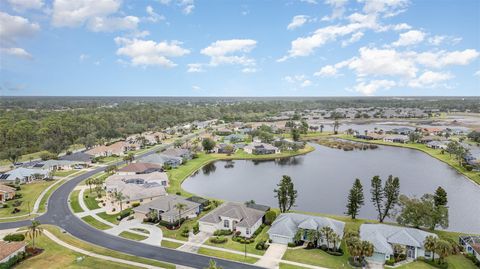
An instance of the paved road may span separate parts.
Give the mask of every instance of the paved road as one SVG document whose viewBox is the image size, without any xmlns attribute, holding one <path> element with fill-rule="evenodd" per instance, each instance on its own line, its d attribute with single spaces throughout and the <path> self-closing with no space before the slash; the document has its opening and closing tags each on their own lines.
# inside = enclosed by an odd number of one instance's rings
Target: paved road
<svg viewBox="0 0 480 269">
<path fill-rule="evenodd" d="M 77 218 L 71 211 L 69 207 L 68 198 L 71 191 L 83 180 L 91 176 L 104 170 L 104 166 L 71 179 L 53 192 L 49 200 L 47 213 L 35 218 L 43 224 L 52 224 L 60 227 L 72 235 L 80 239 L 93 244 L 114 250 L 138 256 L 196 268 L 203 268 L 207 267 L 211 258 L 204 256 L 166 248 L 158 247 L 113 236 L 96 229 Z M 225 268 L 233 269 L 242 268 L 261 268 L 259 267 L 225 260 L 215 259 L 217 264 Z M 0 230 L 25 226 L 31 224 L 30 220 L 5 223 L 0 223 Z M 154 150 L 140 155 L 143 156 L 153 154 Z M 163 147 L 171 146 L 167 144 Z"/>
</svg>

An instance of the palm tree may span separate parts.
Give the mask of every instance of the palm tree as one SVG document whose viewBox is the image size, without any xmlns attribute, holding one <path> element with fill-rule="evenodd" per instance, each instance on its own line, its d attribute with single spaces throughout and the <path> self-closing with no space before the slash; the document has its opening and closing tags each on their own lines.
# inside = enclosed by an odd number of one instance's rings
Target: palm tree
<svg viewBox="0 0 480 269">
<path fill-rule="evenodd" d="M 324 127 L 324 126 L 322 123 L 320 126 L 320 131 L 322 134 Z"/>
<path fill-rule="evenodd" d="M 182 215 L 181 217 L 181 215 L 182 211 L 186 209 L 187 207 L 187 205 L 183 203 L 178 203 L 173 206 L 178 210 L 179 216 L 179 226 L 180 224 Z"/>
<path fill-rule="evenodd" d="M 209 263 L 209 266 L 206 268 L 204 269 L 222 269 L 222 267 L 218 266 L 215 261 L 216 260 L 212 260 L 212 258 Z"/>
<path fill-rule="evenodd" d="M 28 228 L 28 229 L 26 233 L 27 237 L 31 238 L 32 240 L 32 245 L 35 249 L 35 238 L 42 235 L 43 233 L 43 228 L 40 227 L 40 222 L 34 220 Z"/>
<path fill-rule="evenodd" d="M 133 153 L 129 153 L 129 154 L 123 157 L 123 160 L 127 162 L 125 163 L 133 162 L 134 158 L 134 154 Z"/>
<path fill-rule="evenodd" d="M 452 249 L 451 245 L 448 241 L 442 240 L 438 240 L 435 245 L 435 249 L 438 254 L 439 254 L 440 258 L 440 263 L 444 264 L 444 258 L 448 256 L 451 253 Z"/>
<path fill-rule="evenodd" d="M 333 249 L 335 252 L 337 249 L 337 244 L 341 242 L 340 236 L 334 232 L 333 232 L 331 240 L 332 240 L 334 246 Z"/>
<path fill-rule="evenodd" d="M 432 252 L 432 260 L 433 262 L 435 258 L 434 258 L 437 241 L 437 237 L 430 235 L 425 238 L 424 245 L 425 250 L 428 251 Z"/>
<path fill-rule="evenodd" d="M 320 235 L 324 238 L 325 238 L 327 245 L 327 249 L 330 248 L 330 240 L 335 232 L 334 233 L 333 229 L 328 226 L 325 226 L 320 229 Z"/>
<path fill-rule="evenodd" d="M 120 207 L 120 211 L 123 211 L 123 200 L 127 199 L 128 197 L 129 196 L 125 196 L 122 192 L 114 192 L 114 198 L 118 203 L 119 201 Z"/>
<path fill-rule="evenodd" d="M 338 119 L 338 117 L 335 117 L 334 123 L 333 128 L 334 126 L 333 130 L 334 128 L 334 134 L 338 134 L 338 129 L 340 125 L 340 123 Z"/>
<path fill-rule="evenodd" d="M 361 244 L 362 259 L 366 258 L 364 257 L 369 257 L 373 255 L 374 249 L 374 248 L 373 244 L 367 241 L 362 241 Z"/>
</svg>

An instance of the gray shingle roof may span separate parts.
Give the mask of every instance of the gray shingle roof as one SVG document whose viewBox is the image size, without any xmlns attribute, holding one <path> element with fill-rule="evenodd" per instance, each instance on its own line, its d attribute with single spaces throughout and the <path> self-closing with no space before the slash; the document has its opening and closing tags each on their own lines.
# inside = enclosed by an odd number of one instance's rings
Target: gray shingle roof
<svg viewBox="0 0 480 269">
<path fill-rule="evenodd" d="M 166 196 L 162 196 L 148 203 L 142 205 L 134 209 L 135 212 L 148 213 L 152 209 L 163 211 L 162 216 L 174 216 L 178 215 L 178 211 L 175 207 L 175 205 L 181 203 L 186 205 L 186 208 L 182 211 L 188 211 L 192 209 L 200 206 L 200 204 L 195 202 L 190 201 L 183 197 L 176 195 L 168 195 Z"/>
<path fill-rule="evenodd" d="M 259 210 L 247 207 L 244 204 L 231 202 L 226 202 L 206 215 L 199 220 L 203 222 L 213 223 L 215 224 L 220 222 L 221 217 L 226 217 L 238 220 L 237 227 L 243 227 L 250 228 L 260 219 L 265 215 L 264 211 Z"/>
<path fill-rule="evenodd" d="M 270 229 L 267 233 L 270 235 L 280 235 L 286 237 L 294 237 L 296 233 L 299 228 L 306 229 L 315 229 L 317 230 L 323 227 L 327 226 L 333 229 L 337 235 L 339 235 L 342 239 L 345 223 L 343 222 L 324 217 L 314 216 L 296 213 L 284 213 L 279 215 L 272 225 Z"/>
</svg>

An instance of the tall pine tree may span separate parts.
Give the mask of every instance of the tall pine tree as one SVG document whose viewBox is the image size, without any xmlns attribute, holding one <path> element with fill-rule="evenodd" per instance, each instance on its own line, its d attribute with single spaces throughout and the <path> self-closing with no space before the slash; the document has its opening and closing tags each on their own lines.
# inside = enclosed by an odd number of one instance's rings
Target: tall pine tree
<svg viewBox="0 0 480 269">
<path fill-rule="evenodd" d="M 357 178 L 354 183 L 350 191 L 348 198 L 347 208 L 347 212 L 345 214 L 349 215 L 352 219 L 356 219 L 357 214 L 358 215 L 360 207 L 364 204 L 364 200 L 363 187 L 359 179 Z"/>
</svg>

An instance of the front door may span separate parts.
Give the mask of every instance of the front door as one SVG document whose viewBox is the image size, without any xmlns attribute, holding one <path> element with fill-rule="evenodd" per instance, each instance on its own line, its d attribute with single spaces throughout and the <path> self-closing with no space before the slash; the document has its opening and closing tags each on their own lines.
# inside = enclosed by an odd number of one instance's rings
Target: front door
<svg viewBox="0 0 480 269">
<path fill-rule="evenodd" d="M 410 246 L 407 246 L 407 257 L 413 259 L 415 259 L 415 248 Z"/>
</svg>

